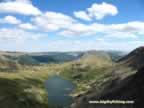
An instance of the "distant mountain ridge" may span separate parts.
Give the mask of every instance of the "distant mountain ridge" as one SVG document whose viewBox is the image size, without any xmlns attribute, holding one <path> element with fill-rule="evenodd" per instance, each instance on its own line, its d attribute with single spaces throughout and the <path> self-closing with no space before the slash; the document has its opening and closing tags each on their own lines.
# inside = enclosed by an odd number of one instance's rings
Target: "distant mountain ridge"
<svg viewBox="0 0 144 108">
<path fill-rule="evenodd" d="M 93 51 L 77 52 L 39 52 L 35 53 L 21 52 L 11 52 L 5 51 L 7 52 L 1 51 L 0 52 L 0 57 L 2 57 L 6 59 L 8 59 L 12 61 L 16 61 L 17 63 L 24 64 L 29 64 L 27 65 L 31 64 L 46 63 L 60 63 L 68 61 L 76 60 L 81 58 L 81 56 L 84 60 L 85 57 L 88 57 L 88 55 L 92 55 L 96 57 L 97 55 L 97 60 L 100 56 L 100 59 L 104 59 L 101 57 L 106 56 L 108 57 L 106 58 L 113 58 L 115 59 L 120 57 L 124 55 L 119 55 L 119 53 L 110 52 L 104 51 Z"/>
</svg>

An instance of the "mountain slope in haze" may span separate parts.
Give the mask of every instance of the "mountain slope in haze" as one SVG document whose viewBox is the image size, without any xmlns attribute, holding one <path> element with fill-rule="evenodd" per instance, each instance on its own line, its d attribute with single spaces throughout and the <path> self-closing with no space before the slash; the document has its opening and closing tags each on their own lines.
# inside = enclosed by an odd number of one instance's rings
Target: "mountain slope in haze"
<svg viewBox="0 0 144 108">
<path fill-rule="evenodd" d="M 120 51 L 107 51 L 107 52 L 111 57 L 114 62 L 117 62 L 122 58 L 128 54 L 128 52 Z"/>
<path fill-rule="evenodd" d="M 15 61 L 11 59 L 8 59 L 10 58 L 6 56 L 0 55 L 0 71 L 4 71 L 11 72 L 16 70 L 19 69 L 20 65 L 20 64 Z"/>
<path fill-rule="evenodd" d="M 103 67 L 108 65 L 112 63 L 112 59 L 110 55 L 106 52 L 102 51 L 87 51 L 89 52 L 85 52 L 81 57 L 79 60 L 79 62 L 85 64 L 94 65 L 95 64 L 98 68 L 98 66 L 102 67 L 101 66 Z"/>
<path fill-rule="evenodd" d="M 71 61 L 77 59 L 81 56 L 81 53 L 77 52 L 76 54 L 72 52 L 73 53 L 58 53 L 60 52 L 53 53 L 49 52 L 51 53 L 32 53 L 16 52 L 5 52 L 1 51 L 0 54 L 0 66 L 4 67 L 5 66 L 10 67 L 8 66 L 13 64 L 13 68 L 14 67 L 15 67 L 14 65 L 28 65 L 26 66 L 31 65 L 38 65 L 42 63 L 62 63 L 67 61 Z"/>
<path fill-rule="evenodd" d="M 4 61 L 6 62 L 7 60 L 7 62 L 9 61 L 23 65 L 36 65 L 42 63 L 62 63 L 66 62 L 80 59 L 81 62 L 88 63 L 88 62 L 94 64 L 94 63 L 98 65 L 98 64 L 101 65 L 107 65 L 110 60 L 114 58 L 115 58 L 115 59 L 119 57 L 118 53 L 109 52 L 103 51 L 94 51 L 78 52 L 51 52 L 35 53 L 18 52 L 5 52 L 1 51 L 0 54 L 1 61 L 0 62 Z M 106 62 L 103 62 L 104 61 Z"/>
<path fill-rule="evenodd" d="M 78 59 L 81 55 L 81 53 L 79 52 L 60 52 L 62 53 L 58 52 L 54 52 L 52 53 L 51 51 L 50 53 L 46 53 L 34 54 L 29 54 L 32 58 L 41 63 L 61 63 L 74 60 Z"/>
<path fill-rule="evenodd" d="M 97 61 L 97 65 L 99 62 L 99 65 L 101 60 L 102 62 L 102 58 L 104 60 L 109 60 L 113 59 L 113 61 L 116 61 L 117 60 L 124 55 L 123 52 L 109 51 L 85 51 L 81 52 L 48 52 L 36 53 L 32 53 L 28 55 L 30 56 L 37 61 L 43 63 L 61 63 L 69 61 L 78 60 L 79 58 L 82 62 L 83 59 L 83 62 L 87 62 L 88 63 L 89 61 L 94 62 L 96 63 Z M 98 59 L 94 61 L 95 60 L 91 60 L 94 58 L 94 59 Z M 104 65 L 104 62 L 103 63 Z"/>
<path fill-rule="evenodd" d="M 122 64 L 135 68 L 133 69 L 138 69 L 144 66 L 144 47 L 140 47 L 136 49 L 130 53 L 126 56 L 119 60 L 120 63 L 121 61 L 121 65 Z"/>
</svg>

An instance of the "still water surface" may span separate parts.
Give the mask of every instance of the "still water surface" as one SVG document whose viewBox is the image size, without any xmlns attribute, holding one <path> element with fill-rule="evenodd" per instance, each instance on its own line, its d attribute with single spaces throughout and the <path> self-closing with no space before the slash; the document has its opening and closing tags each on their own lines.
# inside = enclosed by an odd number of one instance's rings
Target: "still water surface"
<svg viewBox="0 0 144 108">
<path fill-rule="evenodd" d="M 69 94 L 76 88 L 75 84 L 74 84 L 70 81 L 64 79 L 58 75 L 54 75 L 50 77 L 49 78 L 45 83 L 45 86 L 48 91 L 48 103 L 51 105 L 65 106 L 71 104 L 73 102 L 73 98 L 72 97 L 67 94 Z"/>
</svg>

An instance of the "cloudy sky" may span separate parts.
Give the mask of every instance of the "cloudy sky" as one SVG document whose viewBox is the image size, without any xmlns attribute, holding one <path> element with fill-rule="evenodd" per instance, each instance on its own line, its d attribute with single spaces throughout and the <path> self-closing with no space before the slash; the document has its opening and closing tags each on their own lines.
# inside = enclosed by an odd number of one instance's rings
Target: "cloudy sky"
<svg viewBox="0 0 144 108">
<path fill-rule="evenodd" d="M 144 0 L 0 0 L 0 50 L 11 51 L 33 51 L 31 52 L 40 51 L 63 51 L 96 50 L 120 50 L 129 51 L 137 47 L 144 45 Z"/>
</svg>

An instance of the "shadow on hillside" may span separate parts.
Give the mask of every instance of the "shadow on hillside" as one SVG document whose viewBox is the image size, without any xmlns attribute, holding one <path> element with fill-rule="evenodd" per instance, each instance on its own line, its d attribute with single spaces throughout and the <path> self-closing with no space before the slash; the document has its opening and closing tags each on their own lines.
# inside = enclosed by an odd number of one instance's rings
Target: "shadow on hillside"
<svg viewBox="0 0 144 108">
<path fill-rule="evenodd" d="M 91 93 L 89 93 L 85 95 L 79 99 L 77 105 L 74 107 L 72 108 L 143 108 L 144 106 L 144 84 L 144 67 L 140 69 L 139 69 L 137 73 L 128 77 L 112 86 L 111 85 L 105 88 L 100 94 L 96 94 L 96 91 Z M 134 101 L 134 104 L 122 105 L 105 105 L 89 104 L 88 101 L 90 100 L 94 101 L 97 100 L 125 100 Z"/>
<path fill-rule="evenodd" d="M 34 98 L 33 94 L 25 92 L 24 90 L 25 88 L 29 88 L 31 86 L 29 86 L 30 84 L 39 83 L 41 83 L 36 80 L 32 79 L 22 80 L 18 79 L 14 79 L 0 78 L 0 108 L 48 108 L 47 104 L 41 103 Z"/>
</svg>

